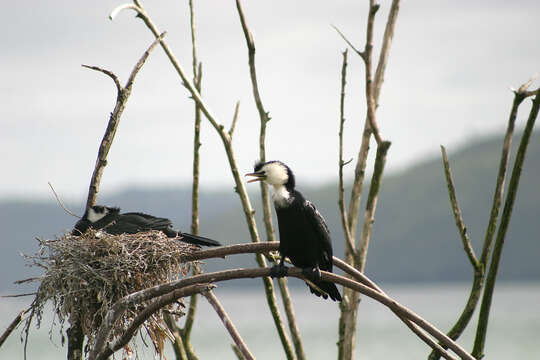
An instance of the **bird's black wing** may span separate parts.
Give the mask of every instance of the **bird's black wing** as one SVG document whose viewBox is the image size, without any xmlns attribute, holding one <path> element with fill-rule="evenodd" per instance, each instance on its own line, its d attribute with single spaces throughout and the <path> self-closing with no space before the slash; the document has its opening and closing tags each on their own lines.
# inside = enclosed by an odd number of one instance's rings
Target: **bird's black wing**
<svg viewBox="0 0 540 360">
<path fill-rule="evenodd" d="M 317 244 L 320 248 L 319 259 L 319 267 L 323 270 L 328 271 L 332 271 L 332 258 L 333 254 L 331 241 L 330 234 L 329 230 L 324 219 L 314 205 L 309 200 L 305 200 L 305 208 L 306 216 L 311 223 L 317 234 L 318 235 Z"/>
<path fill-rule="evenodd" d="M 105 230 L 109 233 L 114 234 L 127 233 L 132 234 L 143 231 L 156 230 L 163 231 L 167 236 L 172 237 L 176 236 L 177 233 L 172 229 L 172 222 L 168 219 L 137 212 L 132 212 L 130 213 L 126 213 L 120 214 L 116 222 L 106 227 Z"/>
<path fill-rule="evenodd" d="M 320 269 L 331 272 L 332 270 L 332 260 L 333 254 L 330 233 L 322 215 L 318 212 L 316 208 L 310 201 L 306 200 L 304 208 L 306 217 L 311 223 L 317 235 L 317 239 L 314 239 L 316 243 L 314 245 L 319 247 L 317 255 L 318 257 L 318 264 Z M 318 281 L 306 281 L 311 292 L 317 296 L 321 296 L 326 299 L 329 295 L 333 301 L 341 301 L 342 298 L 335 284 L 330 282 L 320 280 Z"/>
</svg>

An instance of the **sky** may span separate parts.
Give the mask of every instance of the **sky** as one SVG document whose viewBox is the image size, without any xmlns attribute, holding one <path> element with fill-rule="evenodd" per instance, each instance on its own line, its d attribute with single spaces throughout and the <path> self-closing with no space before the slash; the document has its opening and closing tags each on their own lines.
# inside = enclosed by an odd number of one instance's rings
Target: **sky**
<svg viewBox="0 0 540 360">
<path fill-rule="evenodd" d="M 0 38 L 2 49 L 0 57 L 0 156 L 3 174 L 0 178 L 0 198 L 50 198 L 49 181 L 64 199 L 82 201 L 86 196 L 99 145 L 115 102 L 116 90 L 109 77 L 81 67 L 83 63 L 111 70 L 124 84 L 135 63 L 154 38 L 146 27 L 131 11 L 121 12 L 113 22 L 107 16 L 122 1 L 96 0 L 90 2 L 53 0 L 45 1 L 11 1 L 3 4 Z M 477 137 L 504 131 L 512 99 L 511 87 L 516 88 L 540 70 L 540 2 L 535 0 L 498 1 L 430 0 L 410 0 L 402 2 L 377 113 L 382 137 L 392 142 L 387 161 L 387 173 L 393 173 L 423 159 L 438 156 L 440 143 L 451 152 Z M 335 180 L 338 168 L 338 141 L 341 53 L 347 46 L 331 26 L 335 25 L 359 48 L 364 48 L 367 1 L 243 1 L 243 7 L 257 47 L 256 60 L 259 85 L 264 105 L 272 118 L 267 131 L 267 159 L 281 159 L 295 171 L 298 184 L 320 184 Z M 139 73 L 110 151 L 101 186 L 102 192 L 112 192 L 126 186 L 183 185 L 191 183 L 193 130 L 193 102 L 162 50 L 158 46 Z M 259 119 L 252 96 L 246 46 L 234 1 L 194 0 L 199 59 L 203 64 L 203 96 L 220 123 L 229 127 L 237 100 L 241 106 L 233 143 L 240 172 L 249 172 L 258 156 Z M 167 31 L 166 41 L 186 70 L 191 70 L 191 46 L 187 0 L 143 1 L 143 5 L 160 30 Z M 365 112 L 363 62 L 349 51 L 344 148 L 344 159 L 355 158 L 359 147 Z M 205 189 L 233 187 L 233 180 L 220 138 L 207 120 L 202 119 L 201 186 Z M 377 58 L 390 1 L 382 1 L 376 20 L 374 53 Z M 523 125 L 529 104 L 523 106 L 517 124 Z M 354 165 L 345 168 L 346 176 L 352 177 Z"/>
</svg>

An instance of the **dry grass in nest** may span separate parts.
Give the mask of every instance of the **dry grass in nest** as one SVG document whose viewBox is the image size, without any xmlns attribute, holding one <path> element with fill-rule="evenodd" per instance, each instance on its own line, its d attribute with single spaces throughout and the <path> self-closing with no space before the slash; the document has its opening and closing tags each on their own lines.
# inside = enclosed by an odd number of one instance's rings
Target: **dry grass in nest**
<svg viewBox="0 0 540 360">
<path fill-rule="evenodd" d="M 117 300 L 131 293 L 157 285 L 175 280 L 189 272 L 192 266 L 199 266 L 194 262 L 182 263 L 183 256 L 196 251 L 197 247 L 181 241 L 177 238 L 169 238 L 159 231 L 151 231 L 130 235 L 112 235 L 90 231 L 80 237 L 68 234 L 56 240 L 40 240 L 40 249 L 37 254 L 27 257 L 33 266 L 38 266 L 45 269 L 45 274 L 39 279 L 40 285 L 32 306 L 32 315 L 26 320 L 26 333 L 34 316 L 39 328 L 44 306 L 50 299 L 59 322 L 61 334 L 66 326 L 66 321 L 75 318 L 80 319 L 82 329 L 88 340 L 86 351 L 92 345 L 102 320 L 109 309 Z M 157 352 L 161 353 L 164 344 L 166 328 L 161 311 L 150 318 L 144 325 L 154 345 Z M 116 323 L 111 333 L 113 337 L 122 334 L 137 314 L 146 304 L 131 306 Z M 182 315 L 183 302 L 179 301 L 168 306 L 167 310 L 177 317 Z"/>
</svg>

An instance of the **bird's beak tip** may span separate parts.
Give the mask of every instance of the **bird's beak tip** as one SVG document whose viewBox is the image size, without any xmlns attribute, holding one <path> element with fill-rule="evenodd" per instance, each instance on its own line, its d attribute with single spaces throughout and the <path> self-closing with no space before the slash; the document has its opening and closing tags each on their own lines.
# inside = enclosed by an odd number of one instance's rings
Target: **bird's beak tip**
<svg viewBox="0 0 540 360">
<path fill-rule="evenodd" d="M 262 181 L 264 177 L 260 174 L 256 173 L 249 173 L 245 174 L 246 177 L 249 176 L 255 177 L 254 178 L 247 181 L 247 183 L 257 182 L 258 181 Z"/>
</svg>

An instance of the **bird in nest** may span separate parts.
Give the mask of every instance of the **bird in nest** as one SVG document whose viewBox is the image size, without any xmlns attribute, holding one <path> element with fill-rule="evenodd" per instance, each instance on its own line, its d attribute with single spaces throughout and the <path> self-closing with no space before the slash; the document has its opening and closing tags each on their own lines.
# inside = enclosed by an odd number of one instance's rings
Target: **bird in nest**
<svg viewBox="0 0 540 360">
<path fill-rule="evenodd" d="M 96 205 L 87 209 L 82 217 L 75 225 L 72 234 L 77 236 L 83 234 L 90 228 L 97 230 L 101 230 L 111 235 L 128 234 L 134 234 L 145 231 L 156 230 L 162 231 L 167 237 L 181 237 L 184 242 L 197 245 L 208 246 L 222 246 L 219 242 L 211 239 L 174 230 L 170 219 L 157 217 L 143 213 L 137 212 L 120 213 L 120 208 Z"/>
</svg>

